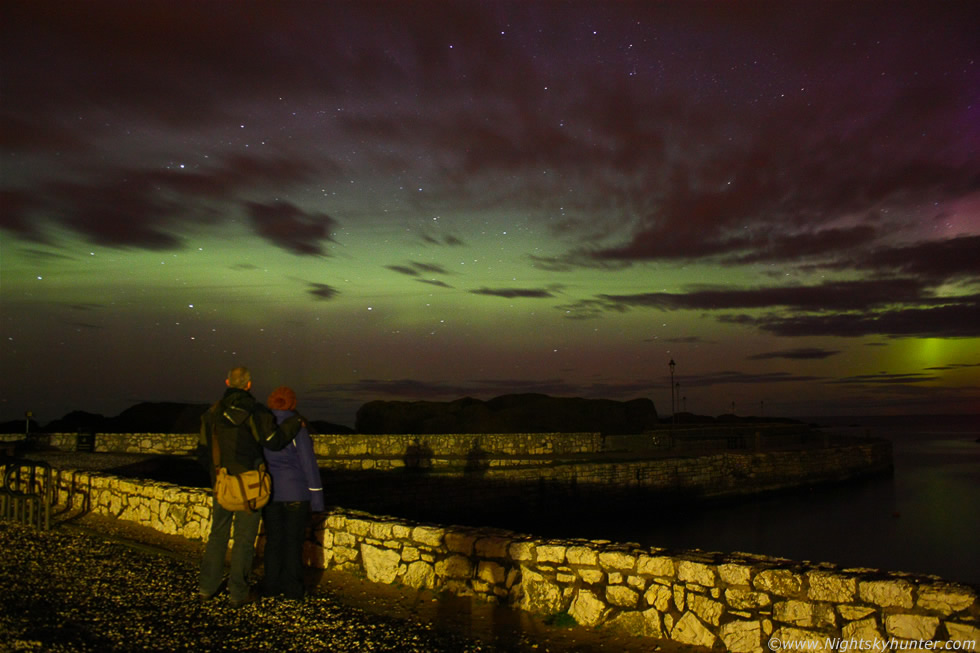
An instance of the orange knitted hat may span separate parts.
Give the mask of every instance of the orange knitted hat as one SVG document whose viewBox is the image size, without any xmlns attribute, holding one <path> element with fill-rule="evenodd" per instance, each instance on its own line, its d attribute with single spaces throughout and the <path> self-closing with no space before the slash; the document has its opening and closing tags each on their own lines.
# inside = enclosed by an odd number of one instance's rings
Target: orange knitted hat
<svg viewBox="0 0 980 653">
<path fill-rule="evenodd" d="M 280 386 L 271 392 L 266 403 L 270 409 L 285 410 L 292 410 L 296 408 L 297 402 L 296 396 L 293 390 L 287 386 Z"/>
</svg>

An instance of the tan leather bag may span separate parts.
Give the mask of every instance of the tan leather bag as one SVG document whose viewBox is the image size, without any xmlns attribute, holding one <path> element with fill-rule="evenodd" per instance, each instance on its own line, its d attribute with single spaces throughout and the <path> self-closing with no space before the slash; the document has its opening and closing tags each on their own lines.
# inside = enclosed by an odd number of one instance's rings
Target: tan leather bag
<svg viewBox="0 0 980 653">
<path fill-rule="evenodd" d="M 260 509 L 268 503 L 271 497 L 272 480 L 264 465 L 260 465 L 259 470 L 252 470 L 236 475 L 228 474 L 227 469 L 223 467 L 217 469 L 214 493 L 219 504 L 228 511 L 255 511 Z"/>
</svg>

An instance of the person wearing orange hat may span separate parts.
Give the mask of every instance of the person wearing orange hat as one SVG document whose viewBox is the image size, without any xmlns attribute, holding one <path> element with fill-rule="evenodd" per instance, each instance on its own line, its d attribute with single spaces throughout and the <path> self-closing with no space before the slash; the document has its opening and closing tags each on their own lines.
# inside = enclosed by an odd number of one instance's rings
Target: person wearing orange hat
<svg viewBox="0 0 980 653">
<path fill-rule="evenodd" d="M 321 480 L 311 437 L 305 423 L 289 445 L 278 451 L 265 451 L 268 470 L 272 477 L 273 497 L 263 510 L 266 538 L 264 555 L 265 573 L 262 585 L 262 595 L 300 600 L 306 595 L 303 574 L 303 549 L 310 513 L 324 511 L 324 500 Z M 267 404 L 280 424 L 297 415 L 296 408 L 297 402 L 295 392 L 287 386 L 279 386 L 268 396 Z"/>
</svg>

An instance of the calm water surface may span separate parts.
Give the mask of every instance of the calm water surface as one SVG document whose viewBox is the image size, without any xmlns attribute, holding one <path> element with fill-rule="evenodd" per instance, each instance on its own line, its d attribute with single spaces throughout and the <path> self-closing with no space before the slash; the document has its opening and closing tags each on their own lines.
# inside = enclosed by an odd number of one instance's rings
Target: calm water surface
<svg viewBox="0 0 980 653">
<path fill-rule="evenodd" d="M 894 476 L 696 509 L 649 506 L 643 527 L 607 529 L 604 538 L 639 542 L 646 545 L 732 552 L 741 551 L 804 560 L 939 575 L 949 580 L 980 584 L 980 441 L 980 416 L 943 417 L 939 418 L 906 417 L 812 418 L 813 422 L 839 433 L 861 435 L 870 427 L 872 435 L 892 440 L 895 467 Z"/>
</svg>

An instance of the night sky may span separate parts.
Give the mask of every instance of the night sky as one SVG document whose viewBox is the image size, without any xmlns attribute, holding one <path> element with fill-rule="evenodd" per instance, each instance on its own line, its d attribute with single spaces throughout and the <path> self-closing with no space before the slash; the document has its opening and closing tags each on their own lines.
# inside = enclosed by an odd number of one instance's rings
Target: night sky
<svg viewBox="0 0 980 653">
<path fill-rule="evenodd" d="M 260 400 L 279 383 L 294 386 L 307 416 L 352 425 L 356 408 L 372 399 L 443 400 L 527 392 L 622 400 L 650 397 L 663 416 L 671 413 L 669 360 L 674 359 L 679 408 L 696 413 L 783 416 L 980 412 L 980 55 L 978 2 L 264 2 L 3 2 L 0 6 L 0 419 L 20 419 L 29 408 L 43 424 L 75 409 L 113 415 L 140 401 L 210 402 L 220 396 L 228 367 L 249 365 Z"/>
</svg>

